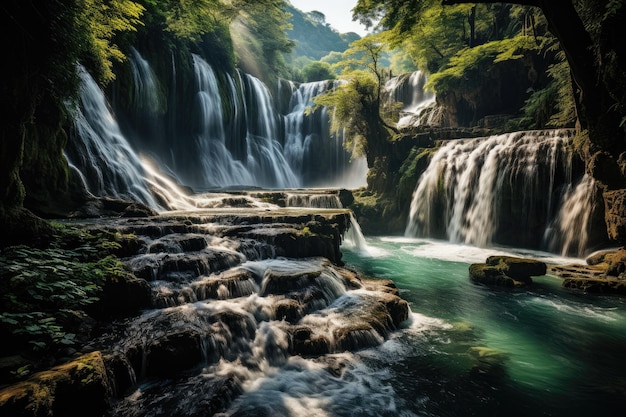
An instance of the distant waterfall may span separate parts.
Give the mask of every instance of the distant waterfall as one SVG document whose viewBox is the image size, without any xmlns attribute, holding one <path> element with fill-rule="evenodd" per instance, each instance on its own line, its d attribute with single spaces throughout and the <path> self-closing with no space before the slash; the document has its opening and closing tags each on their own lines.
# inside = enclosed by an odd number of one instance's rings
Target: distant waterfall
<svg viewBox="0 0 626 417">
<path fill-rule="evenodd" d="M 197 103 L 199 118 L 199 130 L 196 135 L 196 143 L 200 154 L 195 156 L 200 158 L 203 171 L 204 184 L 208 187 L 220 187 L 245 184 L 249 185 L 254 183 L 253 176 L 243 162 L 234 158 L 226 146 L 226 137 L 221 97 L 217 78 L 211 66 L 199 56 L 194 55 L 193 59 L 197 89 Z"/>
<path fill-rule="evenodd" d="M 320 81 L 301 84 L 297 87 L 292 85 L 292 94 L 290 100 L 288 113 L 284 116 L 285 124 L 285 155 L 290 164 L 302 179 L 304 184 L 311 186 L 338 186 L 356 188 L 366 184 L 367 163 L 364 158 L 352 159 L 351 153 L 345 149 L 343 141 L 343 134 L 332 135 L 330 131 L 328 110 L 324 107 L 306 115 L 307 109 L 314 105 L 313 98 L 339 85 L 339 81 Z"/>
<path fill-rule="evenodd" d="M 279 136 L 278 125 L 279 119 L 274 107 L 268 90 L 260 80 L 246 73 L 245 77 L 246 95 L 246 112 L 248 120 L 247 146 L 248 152 L 248 165 L 256 179 L 254 184 L 266 187 L 287 188 L 293 188 L 300 185 L 300 181 L 285 158 L 282 146 L 278 140 Z"/>
<path fill-rule="evenodd" d="M 399 128 L 420 124 L 420 117 L 421 112 L 435 102 L 435 95 L 423 88 L 427 81 L 427 75 L 421 71 L 416 71 L 410 74 L 405 74 L 391 79 L 385 84 L 385 88 L 389 94 L 389 101 L 401 103 L 403 107 L 400 112 L 400 118 L 396 126 Z"/>
<path fill-rule="evenodd" d="M 593 183 L 588 178 L 579 183 L 584 190 L 578 190 L 577 186 L 582 174 L 574 174 L 571 150 L 566 149 L 570 143 L 570 132 L 563 130 L 542 132 L 518 132 L 485 138 L 447 141 L 437 152 L 418 182 L 413 195 L 406 235 L 446 238 L 453 242 L 484 246 L 496 243 L 508 245 L 541 248 L 578 255 L 585 249 L 588 223 L 590 213 Z"/>
<path fill-rule="evenodd" d="M 76 132 L 78 136 L 70 141 L 66 150 L 66 156 L 71 165 L 75 167 L 80 171 L 88 190 L 95 195 L 137 200 L 146 204 L 153 208 L 160 208 L 149 189 L 144 177 L 144 173 L 140 159 L 131 147 L 121 131 L 107 104 L 103 93 L 93 79 L 83 67 L 79 67 L 78 72 L 82 82 L 80 90 L 80 101 L 74 121 Z"/>
</svg>

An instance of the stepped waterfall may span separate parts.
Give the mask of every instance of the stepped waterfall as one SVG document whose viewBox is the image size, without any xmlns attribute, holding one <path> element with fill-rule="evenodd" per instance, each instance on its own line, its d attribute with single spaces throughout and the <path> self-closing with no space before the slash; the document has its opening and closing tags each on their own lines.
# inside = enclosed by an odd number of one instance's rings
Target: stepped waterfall
<svg viewBox="0 0 626 417">
<path fill-rule="evenodd" d="M 589 243 L 589 233 L 595 190 L 593 180 L 582 174 L 570 148 L 572 132 L 565 130 L 518 132 L 484 138 L 447 141 L 434 155 L 428 167 L 419 180 L 413 195 L 406 235 L 444 238 L 456 243 L 469 244 L 484 247 L 496 244 L 544 249 L 566 255 L 582 255 Z"/>
<path fill-rule="evenodd" d="M 392 78 L 385 83 L 385 89 L 388 94 L 388 101 L 399 103 L 403 106 L 400 111 L 400 118 L 397 124 L 397 128 L 403 128 L 411 126 L 416 126 L 424 123 L 422 113 L 428 108 L 435 103 L 435 95 L 431 92 L 425 90 L 424 87 L 428 79 L 426 74 L 421 71 L 414 71 L 414 72 L 402 75 Z"/>
</svg>

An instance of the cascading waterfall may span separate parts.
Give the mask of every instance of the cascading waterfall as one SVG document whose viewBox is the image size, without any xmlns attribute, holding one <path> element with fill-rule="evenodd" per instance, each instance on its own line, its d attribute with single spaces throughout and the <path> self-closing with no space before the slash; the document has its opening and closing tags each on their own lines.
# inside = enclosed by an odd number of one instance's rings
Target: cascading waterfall
<svg viewBox="0 0 626 417">
<path fill-rule="evenodd" d="M 297 193 L 287 194 L 286 199 L 286 205 L 289 207 L 308 207 L 329 209 L 344 208 L 337 194 L 321 192 L 323 193 Z M 367 243 L 365 237 L 359 224 L 353 213 L 350 211 L 350 226 L 346 232 L 344 238 L 344 244 L 356 251 L 362 254 L 374 254 Z"/>
<path fill-rule="evenodd" d="M 546 235 L 544 239 L 547 243 L 549 249 L 554 252 L 560 252 L 562 256 L 570 253 L 579 254 L 584 254 L 589 237 L 589 229 L 588 227 L 593 210 L 595 190 L 596 184 L 592 177 L 586 174 L 576 186 L 569 185 L 563 195 L 559 210 L 557 215 L 553 222 L 553 226 L 546 230 Z"/>
<path fill-rule="evenodd" d="M 204 183 L 206 187 L 221 187 L 235 185 L 250 185 L 254 183 L 253 176 L 242 161 L 235 159 L 226 146 L 226 135 L 223 123 L 224 119 L 222 111 L 222 100 L 216 75 L 210 65 L 198 55 L 193 55 L 194 68 L 197 85 L 197 103 L 199 111 L 200 127 L 196 139 L 203 169 Z"/>
<path fill-rule="evenodd" d="M 400 112 L 400 118 L 397 124 L 398 128 L 413 126 L 420 124 L 420 116 L 421 112 L 435 102 L 435 95 L 431 92 L 425 90 L 424 87 L 427 81 L 427 75 L 421 71 L 415 71 L 409 75 L 405 74 L 391 79 L 385 84 L 385 89 L 389 92 L 389 101 L 401 103 L 403 107 Z"/>
<path fill-rule="evenodd" d="M 248 146 L 248 164 L 256 179 L 255 185 L 279 188 L 293 188 L 300 185 L 298 179 L 284 156 L 282 146 L 278 140 L 279 136 L 278 127 L 278 117 L 276 113 L 268 90 L 260 80 L 246 73 L 245 77 L 246 95 L 246 111 L 248 122 L 247 142 Z"/>
<path fill-rule="evenodd" d="M 89 192 L 95 195 L 132 199 L 142 202 L 155 209 L 161 208 L 149 189 L 144 177 L 144 172 L 140 159 L 125 138 L 108 107 L 103 93 L 92 78 L 83 67 L 79 67 L 78 72 L 82 82 L 80 90 L 80 102 L 75 115 L 74 124 L 78 138 L 71 140 L 66 149 L 66 156 L 71 165 L 79 170 Z"/>
<path fill-rule="evenodd" d="M 336 135 L 331 134 L 329 127 L 329 114 L 326 108 L 317 109 L 309 114 L 305 112 L 314 105 L 313 98 L 337 87 L 340 81 L 319 81 L 301 84 L 297 87 L 292 84 L 292 92 L 290 100 L 288 113 L 284 116 L 285 130 L 285 157 L 305 184 L 317 186 L 339 186 L 355 188 L 366 184 L 367 163 L 365 158 L 352 158 L 350 153 L 345 149 L 343 136 L 341 132 Z"/>
<path fill-rule="evenodd" d="M 581 175 L 574 173 L 572 152 L 568 149 L 571 133 L 565 130 L 542 132 L 517 132 L 485 138 L 447 141 L 434 155 L 429 166 L 419 180 L 413 195 L 406 235 L 442 238 L 458 243 L 486 246 L 496 243 L 521 247 L 543 248 L 579 256 L 587 246 L 586 231 L 590 214 L 593 182 L 587 178 L 576 187 Z M 576 229 L 577 238 L 571 236 Z M 548 229 L 549 238 L 544 238 Z"/>
</svg>

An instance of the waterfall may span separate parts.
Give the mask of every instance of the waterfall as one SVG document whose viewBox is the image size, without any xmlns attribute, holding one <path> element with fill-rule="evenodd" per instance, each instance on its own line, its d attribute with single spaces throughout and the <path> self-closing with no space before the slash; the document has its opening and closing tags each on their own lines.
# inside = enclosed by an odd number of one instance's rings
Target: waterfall
<svg viewBox="0 0 626 417">
<path fill-rule="evenodd" d="M 290 107 L 282 106 L 287 115 L 280 112 L 266 86 L 256 77 L 237 71 L 233 75 L 216 71 L 200 55 L 191 55 L 191 77 L 181 77 L 173 56 L 170 81 L 159 80 L 149 63 L 137 50 L 131 49 L 128 66 L 131 83 L 113 85 L 112 91 L 112 111 L 105 96 L 92 80 L 86 81 L 80 108 L 76 119 L 76 137 L 66 151 L 69 162 L 79 171 L 92 194 L 137 200 L 158 209 L 193 207 L 197 202 L 189 200 L 176 184 L 183 184 L 198 191 L 234 187 L 292 188 L 317 186 L 356 187 L 364 185 L 367 165 L 364 159 L 351 160 L 351 155 L 343 147 L 343 137 L 330 138 L 327 109 L 317 110 L 313 116 L 305 115 L 305 109 L 314 96 L 325 91 L 324 83 L 296 86 L 290 82 L 284 94 L 293 94 Z M 82 68 L 81 77 L 90 78 Z M 181 80 L 191 80 L 178 86 Z M 152 165 L 147 167 L 147 155 Z"/>
<path fill-rule="evenodd" d="M 420 113 L 435 102 L 435 94 L 424 90 L 424 86 L 428 80 L 426 74 L 421 71 L 416 71 L 410 74 L 405 74 L 391 79 L 385 84 L 385 88 L 388 92 L 390 101 L 399 103 L 403 106 L 400 112 L 400 118 L 397 124 L 397 128 L 420 125 Z"/>
<path fill-rule="evenodd" d="M 80 101 L 75 113 L 74 125 L 77 137 L 73 137 L 66 149 L 66 157 L 71 165 L 79 170 L 89 192 L 95 195 L 131 199 L 142 202 L 155 209 L 160 208 L 149 189 L 144 177 L 144 172 L 139 158 L 122 133 L 115 119 L 111 113 L 103 93 L 90 75 L 80 66 L 77 71 L 81 79 L 80 96 Z"/>
<path fill-rule="evenodd" d="M 552 227 L 546 229 L 546 234 L 545 238 L 548 248 L 554 252 L 560 252 L 563 256 L 571 253 L 580 254 L 584 254 L 587 248 L 587 244 L 589 237 L 589 228 L 590 218 L 593 210 L 595 190 L 596 184 L 592 177 L 586 174 L 576 186 L 569 185 L 563 195 L 559 210 Z"/>
<path fill-rule="evenodd" d="M 285 158 L 282 146 L 278 140 L 279 136 L 278 127 L 278 115 L 274 107 L 268 90 L 260 80 L 246 73 L 246 111 L 248 122 L 247 142 L 248 146 L 248 163 L 254 174 L 256 181 L 255 185 L 259 185 L 267 187 L 292 188 L 299 186 L 300 182 Z"/>
<path fill-rule="evenodd" d="M 203 170 L 204 187 L 223 187 L 235 185 L 254 185 L 253 175 L 247 168 L 242 161 L 235 159 L 226 146 L 226 135 L 224 126 L 223 105 L 218 82 L 216 75 L 211 66 L 198 55 L 193 55 L 194 70 L 197 87 L 197 104 L 199 115 L 199 130 L 196 135 L 196 142 Z"/>
<path fill-rule="evenodd" d="M 291 165 L 307 186 L 322 186 L 326 187 L 337 186 L 356 188 L 366 184 L 367 163 L 365 158 L 352 158 L 352 153 L 345 149 L 343 131 L 335 135 L 330 133 L 328 108 L 321 108 L 307 114 L 307 110 L 314 106 L 313 99 L 317 96 L 337 87 L 341 81 L 328 80 L 301 84 L 297 87 L 293 86 L 288 111 L 284 118 L 285 130 L 285 156 Z"/>
<path fill-rule="evenodd" d="M 298 192 L 300 193 L 291 193 L 286 195 L 286 206 L 291 207 L 310 207 L 328 209 L 344 208 L 337 194 L 324 192 L 314 193 Z M 346 232 L 344 238 L 344 244 L 354 250 L 366 255 L 374 255 L 373 249 L 367 243 L 361 228 L 352 210 L 350 213 L 350 226 Z"/>
<path fill-rule="evenodd" d="M 588 191 L 591 181 L 586 179 L 573 191 L 577 178 L 574 172 L 569 130 L 556 130 L 543 132 L 518 132 L 484 138 L 447 141 L 435 154 L 428 167 L 419 180 L 413 195 L 406 235 L 445 238 L 453 242 L 484 246 L 496 243 L 521 247 L 546 248 L 546 230 L 553 234 L 548 241 L 561 243 L 563 253 L 581 254 L 587 244 L 585 235 L 592 203 L 581 201 L 592 197 Z M 576 229 L 577 238 L 568 237 Z"/>
</svg>

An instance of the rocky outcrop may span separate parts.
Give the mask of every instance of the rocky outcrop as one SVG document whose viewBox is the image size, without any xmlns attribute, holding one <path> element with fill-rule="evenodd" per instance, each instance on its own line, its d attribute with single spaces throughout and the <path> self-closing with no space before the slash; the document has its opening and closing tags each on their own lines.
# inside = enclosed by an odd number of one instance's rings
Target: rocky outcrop
<svg viewBox="0 0 626 417">
<path fill-rule="evenodd" d="M 621 243 L 626 242 L 626 189 L 619 189 L 617 190 L 604 191 L 603 195 L 605 206 L 605 219 L 607 232 L 610 239 L 616 242 Z"/>
<path fill-rule="evenodd" d="M 532 283 L 532 276 L 541 276 L 546 274 L 547 270 L 547 265 L 543 262 L 530 259 L 505 256 L 492 256 L 487 259 L 485 264 L 470 264 L 469 271 L 470 278 L 473 282 L 488 285 L 510 287 L 517 287 L 530 284 Z"/>
<path fill-rule="evenodd" d="M 586 264 L 554 265 L 549 265 L 548 272 L 549 274 L 563 278 L 563 286 L 570 289 L 579 290 L 588 293 L 594 293 L 626 295 L 626 248 L 618 248 L 620 249 L 605 250 L 593 254 L 586 259 Z"/>
<path fill-rule="evenodd" d="M 70 362 L 36 374 L 26 381 L 7 387 L 0 391 L 0 414 L 6 416 L 40 417 L 69 416 L 105 415 L 108 409 L 111 390 L 101 352 L 94 352 L 80 357 Z"/>
</svg>

